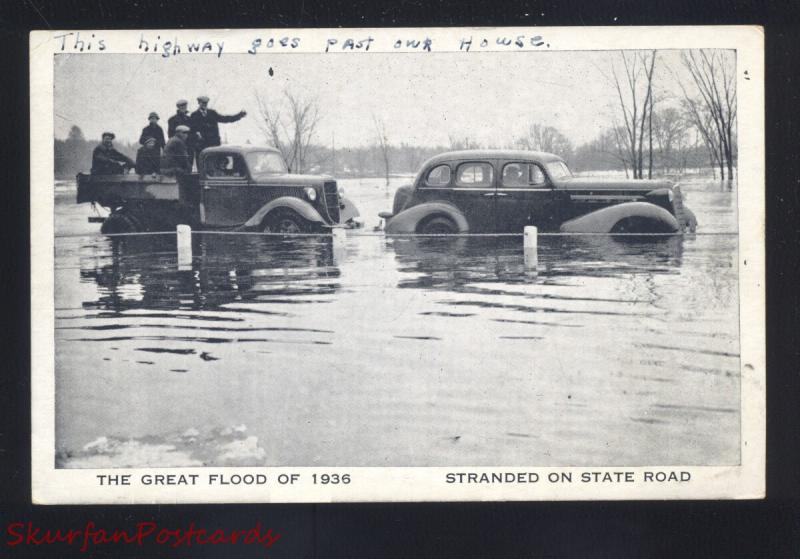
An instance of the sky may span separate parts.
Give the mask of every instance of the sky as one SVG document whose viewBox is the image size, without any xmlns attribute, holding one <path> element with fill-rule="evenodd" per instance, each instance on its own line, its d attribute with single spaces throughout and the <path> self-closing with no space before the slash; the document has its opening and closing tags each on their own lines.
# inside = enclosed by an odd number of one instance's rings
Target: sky
<svg viewBox="0 0 800 559">
<path fill-rule="evenodd" d="M 613 59 L 619 62 L 619 51 L 550 51 L 546 52 L 474 53 L 372 53 L 333 56 L 321 54 L 226 54 L 221 57 L 185 53 L 167 58 L 152 54 L 56 55 L 54 89 L 55 137 L 64 139 L 72 125 L 79 125 L 88 140 L 98 139 L 104 130 L 114 131 L 118 140 L 136 142 L 151 110 L 159 113 L 164 130 L 179 98 L 189 99 L 189 110 L 197 109 L 196 97 L 207 94 L 211 99 L 208 105 L 224 115 L 246 110 L 249 114 L 238 123 L 220 125 L 223 142 L 266 144 L 256 97 L 276 108 L 284 106 L 283 91 L 289 91 L 298 97 L 317 100 L 321 117 L 314 142 L 341 148 L 369 145 L 376 141 L 373 116 L 383 122 L 389 143 L 425 146 L 448 145 L 451 137 L 472 139 L 489 148 L 509 145 L 534 123 L 558 127 L 575 145 L 591 140 L 612 123 L 618 110 L 617 93 L 608 77 Z M 680 51 L 659 51 L 654 81 L 665 104 L 680 97 L 677 79 L 689 84 L 690 78 L 680 62 Z"/>
</svg>

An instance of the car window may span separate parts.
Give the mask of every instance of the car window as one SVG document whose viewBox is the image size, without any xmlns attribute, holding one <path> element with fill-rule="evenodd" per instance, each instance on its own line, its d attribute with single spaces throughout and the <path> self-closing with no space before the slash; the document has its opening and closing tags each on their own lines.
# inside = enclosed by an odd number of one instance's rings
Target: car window
<svg viewBox="0 0 800 559">
<path fill-rule="evenodd" d="M 491 186 L 493 181 L 493 169 L 491 164 L 487 163 L 464 163 L 458 167 L 456 180 L 456 184 L 460 186 L 485 187 Z"/>
<path fill-rule="evenodd" d="M 530 164 L 530 183 L 535 186 L 542 186 L 546 185 L 547 180 L 542 168 L 535 164 Z"/>
<path fill-rule="evenodd" d="M 445 186 L 450 183 L 451 173 L 450 167 L 447 165 L 439 165 L 431 170 L 428 174 L 426 181 L 426 184 L 430 186 Z"/>
<path fill-rule="evenodd" d="M 204 163 L 204 171 L 206 176 L 217 178 L 240 178 L 245 176 L 244 169 L 244 163 L 240 155 L 234 154 L 220 154 L 218 155 L 211 155 L 205 158 Z"/>
<path fill-rule="evenodd" d="M 528 165 L 521 163 L 510 163 L 503 166 L 502 181 L 502 185 L 508 187 L 519 187 L 528 185 Z"/>
</svg>

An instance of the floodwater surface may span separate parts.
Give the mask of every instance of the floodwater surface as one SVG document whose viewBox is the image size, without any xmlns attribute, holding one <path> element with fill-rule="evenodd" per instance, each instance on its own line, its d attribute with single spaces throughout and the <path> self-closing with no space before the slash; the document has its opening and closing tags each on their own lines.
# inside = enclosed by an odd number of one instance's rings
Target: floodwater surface
<svg viewBox="0 0 800 559">
<path fill-rule="evenodd" d="M 175 235 L 110 238 L 97 235 L 99 225 L 85 223 L 91 208 L 75 204 L 70 184 L 56 189 L 56 462 L 59 467 L 92 467 L 238 465 L 324 466 L 567 465 L 718 465 L 739 463 L 740 404 L 737 236 L 718 233 L 735 232 L 735 192 L 708 181 L 684 185 L 688 205 L 696 212 L 702 234 L 673 238 L 540 237 L 537 271 L 525 267 L 521 237 L 389 238 L 372 232 L 378 210 L 391 208 L 390 191 L 378 181 L 342 181 L 367 222 L 363 232 L 349 232 L 345 250 L 333 247 L 330 237 L 277 238 L 254 235 L 195 234 L 191 268 L 178 269 Z"/>
</svg>

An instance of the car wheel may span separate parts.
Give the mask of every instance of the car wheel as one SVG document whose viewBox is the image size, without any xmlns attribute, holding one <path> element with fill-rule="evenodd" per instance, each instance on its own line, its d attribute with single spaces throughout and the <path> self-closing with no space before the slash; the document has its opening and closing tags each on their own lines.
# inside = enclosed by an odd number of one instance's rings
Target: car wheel
<svg viewBox="0 0 800 559">
<path fill-rule="evenodd" d="M 418 228 L 418 233 L 425 234 L 438 234 L 442 235 L 458 233 L 458 229 L 455 223 L 451 219 L 444 217 L 434 217 L 427 220 Z"/>
<path fill-rule="evenodd" d="M 287 209 L 279 209 L 270 213 L 265 223 L 264 232 L 271 233 L 294 234 L 311 232 L 311 227 L 309 223 L 295 212 Z"/>
<path fill-rule="evenodd" d="M 101 227 L 101 234 L 108 234 L 133 233 L 145 230 L 141 222 L 133 215 L 127 213 L 115 212 L 110 215 L 103 223 Z"/>
</svg>

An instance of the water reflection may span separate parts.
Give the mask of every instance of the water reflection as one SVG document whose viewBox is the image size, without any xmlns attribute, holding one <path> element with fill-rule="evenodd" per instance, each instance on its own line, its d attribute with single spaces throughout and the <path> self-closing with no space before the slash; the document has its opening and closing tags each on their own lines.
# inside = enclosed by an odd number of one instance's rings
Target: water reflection
<svg viewBox="0 0 800 559">
<path fill-rule="evenodd" d="M 525 263 L 520 238 L 510 237 L 453 237 L 449 238 L 421 237 L 417 238 L 399 238 L 387 240 L 387 245 L 394 251 L 400 271 L 407 274 L 398 282 L 398 287 L 413 288 L 441 288 L 458 290 L 471 283 L 513 283 L 530 281 L 532 273 Z M 677 274 L 682 262 L 684 238 L 680 236 L 615 238 L 607 236 L 582 236 L 578 237 L 542 236 L 538 249 L 538 264 L 535 276 L 540 282 L 553 283 L 563 276 L 615 277 L 634 272 L 661 274 Z"/>
<path fill-rule="evenodd" d="M 82 267 L 80 274 L 83 281 L 94 281 L 100 289 L 96 300 L 82 302 L 85 308 L 119 312 L 132 309 L 178 309 L 211 310 L 233 302 L 254 303 L 263 302 L 300 304 L 320 301 L 316 296 L 331 295 L 339 289 L 340 269 L 335 265 L 330 240 L 323 238 L 288 239 L 250 236 L 197 235 L 193 242 L 194 257 L 191 269 L 182 271 L 177 265 L 174 236 L 155 236 L 111 239 L 111 254 L 105 263 L 90 268 Z"/>
</svg>

